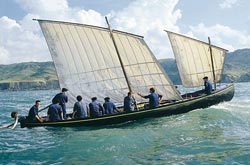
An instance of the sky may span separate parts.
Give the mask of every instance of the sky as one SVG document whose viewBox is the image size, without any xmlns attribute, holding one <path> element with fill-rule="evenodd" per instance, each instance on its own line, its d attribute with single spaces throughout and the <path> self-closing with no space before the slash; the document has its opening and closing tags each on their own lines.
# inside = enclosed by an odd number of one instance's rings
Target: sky
<svg viewBox="0 0 250 165">
<path fill-rule="evenodd" d="M 174 56 L 166 32 L 163 30 L 168 30 L 189 36 L 206 42 L 210 36 L 212 44 L 222 47 L 232 52 L 238 49 L 250 48 L 250 0 L 147 0 L 0 0 L 0 64 L 8 64 L 24 62 L 37 62 L 52 61 L 46 42 L 37 21 L 33 21 L 34 18 L 81 23 L 98 26 L 107 27 L 105 20 L 106 15 L 113 29 L 119 30 L 144 36 L 145 41 L 153 52 L 157 59 L 168 58 L 174 58 Z"/>
</svg>

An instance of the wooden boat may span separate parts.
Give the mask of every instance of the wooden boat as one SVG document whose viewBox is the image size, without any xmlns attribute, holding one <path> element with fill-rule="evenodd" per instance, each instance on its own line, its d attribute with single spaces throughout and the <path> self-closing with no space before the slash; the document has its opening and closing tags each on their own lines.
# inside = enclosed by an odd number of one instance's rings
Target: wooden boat
<svg viewBox="0 0 250 165">
<path fill-rule="evenodd" d="M 158 62 L 153 54 L 141 36 L 111 29 L 107 20 L 108 28 L 65 22 L 46 20 L 38 20 L 46 40 L 55 65 L 59 81 L 60 87 L 65 87 L 69 89 L 69 101 L 67 111 L 73 107 L 76 95 L 82 95 L 85 102 L 89 102 L 92 97 L 102 98 L 110 97 L 112 101 L 120 105 L 128 92 L 147 94 L 149 87 L 154 87 L 158 93 L 162 94 L 164 98 L 159 107 L 151 109 L 146 107 L 148 101 L 135 94 L 135 99 L 138 103 L 138 110 L 128 113 L 124 112 L 92 118 L 77 119 L 77 120 L 72 119 L 55 122 L 33 123 L 25 120 L 21 122 L 21 127 L 51 126 L 56 127 L 95 126 L 119 123 L 153 117 L 158 117 L 185 113 L 196 109 L 205 108 L 226 101 L 230 101 L 234 95 L 234 84 L 229 84 L 219 88 L 215 85 L 221 80 L 226 50 L 212 45 L 204 42 L 175 33 L 167 31 L 176 59 L 177 64 L 181 79 L 184 87 L 195 87 L 202 86 L 204 82 L 202 78 L 206 76 L 213 78 L 214 90 L 210 95 L 203 94 L 203 91 L 196 91 L 187 95 L 180 95 L 174 85 Z"/>
<path fill-rule="evenodd" d="M 129 113 L 124 113 L 126 112 L 121 113 L 93 118 L 88 118 L 73 120 L 75 119 L 66 120 L 55 122 L 34 123 L 30 122 L 24 122 L 26 121 L 21 122 L 21 127 L 32 127 L 45 126 L 62 127 L 66 127 L 89 126 L 99 126 L 115 124 L 147 118 L 158 117 L 181 114 L 182 113 L 186 113 L 193 110 L 202 108 L 206 108 L 210 106 L 218 104 L 225 101 L 229 101 L 233 98 L 234 92 L 234 85 L 232 84 L 214 92 L 210 95 L 206 95 L 195 97 L 188 99 L 171 103 L 167 103 L 160 106 L 154 109 L 143 109 L 138 111 L 134 111 Z"/>
</svg>

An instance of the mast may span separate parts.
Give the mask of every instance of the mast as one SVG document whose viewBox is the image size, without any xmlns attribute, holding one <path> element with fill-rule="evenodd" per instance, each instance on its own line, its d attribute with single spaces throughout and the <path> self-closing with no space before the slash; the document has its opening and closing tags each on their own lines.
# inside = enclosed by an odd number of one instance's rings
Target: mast
<svg viewBox="0 0 250 165">
<path fill-rule="evenodd" d="M 124 74 L 126 81 L 127 84 L 129 89 L 129 92 L 133 92 L 132 89 L 130 81 L 129 82 L 128 77 L 124 67 L 124 65 L 121 58 L 119 51 L 117 46 L 113 35 L 111 26 L 110 25 L 106 16 L 105 15 L 106 22 L 108 26 L 108 28 L 110 32 L 111 38 L 113 42 L 116 52 L 118 56 L 119 61 L 121 65 L 122 70 Z"/>
<path fill-rule="evenodd" d="M 118 56 L 119 61 L 121 65 L 122 70 L 124 74 L 125 79 L 129 89 L 129 92 L 132 94 L 133 92 L 130 81 L 129 80 L 127 74 L 125 70 L 125 68 L 120 55 L 119 51 L 117 46 L 113 35 L 111 26 L 110 25 L 106 16 L 105 17 L 106 21 L 108 26 L 108 28 L 110 32 L 111 38 L 113 42 L 116 52 Z M 135 102 L 135 110 L 138 110 L 136 101 L 134 97 L 133 96 L 133 94 L 132 96 L 133 98 Z"/>
<path fill-rule="evenodd" d="M 211 44 L 210 37 L 208 37 L 209 45 L 210 54 L 212 66 L 213 78 L 214 86 L 214 90 L 216 90 L 216 81 L 214 67 L 213 57 Z"/>
</svg>

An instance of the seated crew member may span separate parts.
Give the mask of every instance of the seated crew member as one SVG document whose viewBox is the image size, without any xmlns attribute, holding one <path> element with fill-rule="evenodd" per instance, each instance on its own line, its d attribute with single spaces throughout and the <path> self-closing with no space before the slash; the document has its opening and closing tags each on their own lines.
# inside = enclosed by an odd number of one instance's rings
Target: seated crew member
<svg viewBox="0 0 250 165">
<path fill-rule="evenodd" d="M 76 119 L 88 117 L 88 113 L 89 109 L 87 105 L 82 101 L 82 97 L 79 95 L 76 97 L 77 101 L 74 105 L 72 117 L 74 119 Z"/>
<path fill-rule="evenodd" d="M 64 119 L 63 117 L 63 113 L 62 108 L 59 104 L 59 100 L 54 100 L 54 104 L 50 105 L 47 113 L 48 117 L 48 120 L 51 121 L 59 121 Z"/>
<path fill-rule="evenodd" d="M 104 99 L 105 101 L 103 105 L 104 109 L 106 114 L 113 114 L 117 112 L 118 111 L 114 103 L 110 101 L 110 98 L 109 97 L 105 97 Z"/>
<path fill-rule="evenodd" d="M 36 100 L 35 103 L 35 105 L 34 105 L 30 108 L 29 113 L 27 117 L 27 120 L 33 122 L 43 122 L 46 120 L 42 118 L 38 115 L 38 109 L 40 105 L 40 100 Z"/>
<path fill-rule="evenodd" d="M 90 117 L 95 117 L 102 116 L 104 114 L 104 110 L 101 104 L 97 102 L 97 97 L 95 97 L 91 98 L 92 101 L 89 105 L 90 113 Z"/>
<path fill-rule="evenodd" d="M 203 79 L 204 81 L 205 93 L 208 95 L 212 93 L 212 83 L 209 81 L 207 76 L 206 75 Z"/>
<path fill-rule="evenodd" d="M 150 91 L 150 94 L 145 96 L 141 95 L 143 94 L 138 93 L 138 95 L 144 98 L 149 98 L 149 108 L 155 108 L 159 106 L 159 103 L 162 98 L 162 95 L 156 93 L 154 88 L 150 88 L 149 93 Z"/>
<path fill-rule="evenodd" d="M 127 95 L 124 99 L 124 110 L 125 112 L 129 112 L 134 111 L 135 101 L 133 97 L 133 93 L 129 92 L 128 93 Z"/>
</svg>

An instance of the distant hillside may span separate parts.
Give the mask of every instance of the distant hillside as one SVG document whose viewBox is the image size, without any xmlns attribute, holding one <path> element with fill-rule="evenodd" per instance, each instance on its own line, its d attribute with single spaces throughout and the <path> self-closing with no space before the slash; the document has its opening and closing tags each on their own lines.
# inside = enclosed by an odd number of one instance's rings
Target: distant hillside
<svg viewBox="0 0 250 165">
<path fill-rule="evenodd" d="M 0 65 L 0 75 L 1 73 L 0 82 L 0 90 L 27 90 L 50 89 L 58 89 L 59 87 L 58 81 L 55 70 L 53 62 L 29 62 L 27 63 L 22 63 L 7 65 Z M 250 59 L 250 49 L 243 49 L 230 53 L 228 53 L 226 57 L 224 70 L 222 82 L 250 82 L 250 67 L 249 63 Z M 174 84 L 181 84 L 181 83 L 175 60 L 176 59 L 162 59 L 158 60 L 168 74 L 170 79 L 172 80 Z"/>
<path fill-rule="evenodd" d="M 228 53 L 226 57 L 223 77 L 223 81 L 226 82 L 249 82 L 250 80 L 250 64 L 249 66 L 250 58 L 250 49 L 239 49 L 241 50 L 237 50 L 231 53 Z"/>
<path fill-rule="evenodd" d="M 0 65 L 0 72 L 1 76 L 0 78 L 0 82 L 20 81 L 40 81 L 57 80 L 55 69 L 53 62 L 28 62 L 26 63 L 22 63 L 6 65 Z"/>
<path fill-rule="evenodd" d="M 174 59 L 169 58 L 167 59 L 160 59 L 159 62 L 165 71 L 168 74 L 169 78 L 174 82 L 172 83 L 179 85 L 177 84 L 181 84 L 181 80 L 179 74 L 176 63 L 176 60 Z"/>
<path fill-rule="evenodd" d="M 22 63 L 6 65 L 0 65 L 0 75 L 1 73 L 0 82 L 0 90 L 27 90 L 48 89 L 54 89 L 59 87 L 58 80 L 56 74 L 55 68 L 53 62 L 28 62 L 26 63 Z"/>
</svg>

